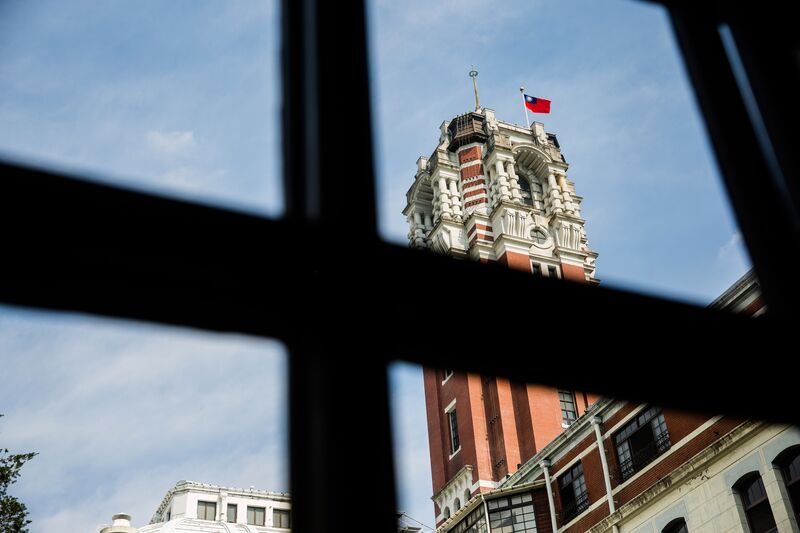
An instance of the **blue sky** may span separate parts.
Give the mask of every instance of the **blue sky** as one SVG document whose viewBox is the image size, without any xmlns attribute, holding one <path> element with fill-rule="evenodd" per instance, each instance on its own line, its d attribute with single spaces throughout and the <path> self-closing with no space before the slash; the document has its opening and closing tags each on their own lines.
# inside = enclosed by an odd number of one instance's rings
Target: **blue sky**
<svg viewBox="0 0 800 533">
<path fill-rule="evenodd" d="M 418 157 L 434 150 L 440 123 L 473 108 L 469 66 L 478 68 L 481 103 L 507 122 L 525 123 L 517 87 L 553 101 L 553 113 L 535 117 L 558 136 L 583 205 L 589 242 L 599 253 L 598 276 L 604 283 L 706 305 L 748 269 L 749 263 L 719 180 L 718 171 L 665 14 L 655 6 L 631 1 L 479 0 L 371 0 L 369 10 L 380 230 L 385 239 L 405 245 L 407 226 L 401 213 Z M 271 0 L 102 2 L 6 0 L 0 4 L 0 156 L 89 174 L 98 179 L 279 217 L 281 212 L 277 3 Z M 285 490 L 285 354 L 278 343 L 67 314 L 35 312 L 0 306 L 0 349 L 4 362 L 0 400 L 0 445 L 41 452 L 27 467 L 17 491 L 31 508 L 35 531 L 89 530 L 118 511 L 133 512 L 135 523 L 144 524 L 167 488 L 180 479 Z M 428 524 L 433 523 L 420 368 L 400 363 L 390 373 L 398 455 L 399 507 Z"/>
</svg>

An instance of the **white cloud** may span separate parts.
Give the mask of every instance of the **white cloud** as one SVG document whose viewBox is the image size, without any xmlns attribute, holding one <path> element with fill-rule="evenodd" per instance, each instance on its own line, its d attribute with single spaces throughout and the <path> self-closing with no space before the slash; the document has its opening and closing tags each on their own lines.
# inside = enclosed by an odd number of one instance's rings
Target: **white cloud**
<svg viewBox="0 0 800 533">
<path fill-rule="evenodd" d="M 116 512 L 131 512 L 137 525 L 147 522 L 164 493 L 181 478 L 226 485 L 256 486 L 270 490 L 287 490 L 286 394 L 285 363 L 281 347 L 273 342 L 234 335 L 221 335 L 63 314 L 31 313 L 0 307 L 0 344 L 4 355 L 3 386 L 0 390 L 0 411 L 6 415 L 0 421 L 0 444 L 18 452 L 35 451 L 40 454 L 27 464 L 13 492 L 27 504 L 33 520 L 31 533 L 55 531 L 89 531 Z"/>
<path fill-rule="evenodd" d="M 152 130 L 147 132 L 146 137 L 147 145 L 153 150 L 162 155 L 169 156 L 181 156 L 190 153 L 197 145 L 193 131 L 158 131 Z"/>
</svg>

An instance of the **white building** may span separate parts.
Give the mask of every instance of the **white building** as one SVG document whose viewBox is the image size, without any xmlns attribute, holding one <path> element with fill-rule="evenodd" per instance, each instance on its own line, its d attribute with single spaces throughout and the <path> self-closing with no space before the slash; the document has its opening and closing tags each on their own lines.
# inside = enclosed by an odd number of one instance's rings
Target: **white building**
<svg viewBox="0 0 800 533">
<path fill-rule="evenodd" d="M 98 533 L 287 533 L 291 527 L 291 508 L 290 497 L 287 493 L 227 487 L 189 481 L 181 481 L 168 491 L 152 518 L 150 524 L 137 529 L 131 526 L 131 516 L 124 514 L 113 515 L 113 525 L 102 528 Z"/>
</svg>

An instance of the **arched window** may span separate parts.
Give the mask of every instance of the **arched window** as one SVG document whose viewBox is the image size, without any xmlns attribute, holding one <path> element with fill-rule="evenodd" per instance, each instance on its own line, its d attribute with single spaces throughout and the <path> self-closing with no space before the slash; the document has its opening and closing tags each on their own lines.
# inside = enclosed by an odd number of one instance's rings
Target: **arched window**
<svg viewBox="0 0 800 533">
<path fill-rule="evenodd" d="M 455 498 L 454 505 L 454 511 L 458 511 L 460 509 L 461 505 L 459 498 Z"/>
<path fill-rule="evenodd" d="M 790 499 L 792 509 L 796 517 L 800 522 L 800 446 L 794 446 L 781 453 L 775 460 L 775 465 L 779 467 Z"/>
<path fill-rule="evenodd" d="M 668 523 L 662 530 L 662 533 L 688 533 L 688 530 L 684 518 L 680 517 L 682 518 L 677 518 Z"/>
<path fill-rule="evenodd" d="M 451 515 L 451 513 L 449 507 L 445 507 L 443 514 L 445 519 L 449 519 Z"/>
<path fill-rule="evenodd" d="M 533 196 L 530 183 L 527 178 L 520 175 L 518 179 L 522 201 L 526 205 L 533 206 Z"/>
<path fill-rule="evenodd" d="M 471 498 L 471 495 L 469 489 L 466 489 L 464 493 L 464 501 L 465 505 Z"/>
<path fill-rule="evenodd" d="M 742 477 L 733 487 L 741 499 L 741 502 L 746 515 L 749 527 L 751 533 L 765 533 L 776 531 L 776 524 L 762 479 L 758 473 L 751 473 Z"/>
</svg>

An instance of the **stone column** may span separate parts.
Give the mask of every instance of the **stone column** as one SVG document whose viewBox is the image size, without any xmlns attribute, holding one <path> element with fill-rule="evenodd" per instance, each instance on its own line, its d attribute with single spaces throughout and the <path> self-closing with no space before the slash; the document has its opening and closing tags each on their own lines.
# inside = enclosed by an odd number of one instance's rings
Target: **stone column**
<svg viewBox="0 0 800 533">
<path fill-rule="evenodd" d="M 453 179 L 449 179 L 449 189 L 450 193 L 452 210 L 454 215 L 457 220 L 461 220 L 463 215 L 462 203 L 456 179 L 452 178 Z"/>
<path fill-rule="evenodd" d="M 452 211 L 449 193 L 445 178 L 441 175 L 438 180 L 438 185 L 440 205 L 440 217 L 447 219 L 452 218 Z"/>
<path fill-rule="evenodd" d="M 497 160 L 495 164 L 496 174 L 497 174 L 498 190 L 500 200 L 505 201 L 510 201 L 511 197 L 508 179 L 508 175 L 507 175 L 503 166 L 503 161 Z"/>
<path fill-rule="evenodd" d="M 510 179 L 510 190 L 513 201 L 517 203 L 522 203 L 522 198 L 518 178 L 515 171 L 514 161 L 507 161 L 506 164 L 506 170 L 508 175 Z"/>
<path fill-rule="evenodd" d="M 546 205 L 547 209 L 549 206 L 549 211 L 555 214 L 559 214 L 563 213 L 563 205 L 561 197 L 561 193 L 557 184 L 555 175 L 551 172 L 548 175 L 548 191 Z"/>
<path fill-rule="evenodd" d="M 574 210 L 572 198 L 566 183 L 566 176 L 563 174 L 558 174 L 558 180 L 559 186 L 562 192 L 564 207 L 565 211 L 569 214 L 574 215 Z"/>
</svg>

